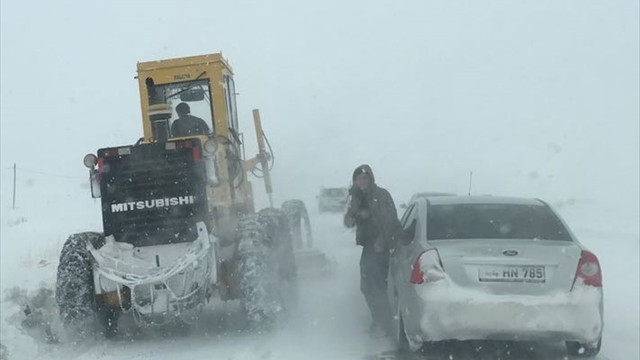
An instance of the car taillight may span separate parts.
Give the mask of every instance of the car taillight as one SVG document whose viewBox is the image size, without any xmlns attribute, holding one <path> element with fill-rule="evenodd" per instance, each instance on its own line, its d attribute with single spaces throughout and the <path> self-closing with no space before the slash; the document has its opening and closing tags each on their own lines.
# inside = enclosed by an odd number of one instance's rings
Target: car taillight
<svg viewBox="0 0 640 360">
<path fill-rule="evenodd" d="M 410 278 L 410 282 L 414 284 L 420 284 L 438 281 L 445 278 L 444 270 L 442 264 L 438 251 L 434 248 L 430 248 L 420 253 L 413 265 Z"/>
<path fill-rule="evenodd" d="M 118 155 L 118 149 L 114 148 L 109 148 L 111 149 L 105 149 L 104 154 L 103 152 L 103 157 L 109 157 Z"/>
<path fill-rule="evenodd" d="M 196 147 L 193 147 L 193 154 L 194 162 L 197 162 L 201 160 L 201 155 L 200 148 L 198 146 L 194 146 Z"/>
<path fill-rule="evenodd" d="M 592 286 L 597 287 L 602 287 L 602 274 L 600 265 L 598 260 L 596 256 L 592 253 L 588 251 L 584 250 L 581 253 L 580 261 L 579 262 L 577 268 L 573 286 L 577 283 L 584 285 Z"/>
</svg>

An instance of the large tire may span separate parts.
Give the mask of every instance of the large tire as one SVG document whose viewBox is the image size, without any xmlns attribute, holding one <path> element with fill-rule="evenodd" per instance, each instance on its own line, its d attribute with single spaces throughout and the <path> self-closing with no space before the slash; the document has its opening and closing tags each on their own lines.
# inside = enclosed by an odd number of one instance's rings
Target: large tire
<svg viewBox="0 0 640 360">
<path fill-rule="evenodd" d="M 311 248 L 313 247 L 313 241 L 311 227 L 308 213 L 303 201 L 296 199 L 284 201 L 282 205 L 282 210 L 285 214 L 287 218 L 289 226 L 289 231 L 292 238 L 294 249 Z M 304 237 L 306 241 L 302 241 Z M 303 232 L 303 226 L 305 231 Z"/>
<path fill-rule="evenodd" d="M 602 341 L 601 337 L 596 343 L 592 344 L 582 344 L 577 342 L 569 341 L 566 342 L 566 348 L 569 355 L 579 357 L 594 357 L 600 352 Z"/>
<path fill-rule="evenodd" d="M 242 305 L 249 323 L 251 327 L 260 329 L 273 326 L 284 309 L 280 295 L 276 262 L 267 232 L 267 224 L 256 215 L 250 215 L 240 220 L 235 234 L 238 247 L 236 254 L 236 275 L 239 279 L 239 285 Z"/>
<path fill-rule="evenodd" d="M 92 261 L 91 255 L 87 248 L 88 242 L 99 248 L 104 242 L 104 237 L 101 233 L 89 232 L 71 235 L 63 246 L 57 271 L 56 288 L 56 301 L 58 305 L 60 317 L 64 327 L 75 340 L 91 335 L 97 328 L 98 321 L 96 300 L 94 288 Z"/>
<path fill-rule="evenodd" d="M 267 234 L 270 238 L 270 244 L 272 244 L 272 255 L 275 256 L 275 262 L 279 295 L 284 314 L 289 314 L 296 307 L 298 298 L 297 275 L 297 271 L 292 239 L 288 219 L 284 211 L 278 209 L 266 208 L 261 210 L 258 214 L 259 219 L 267 223 Z"/>
<path fill-rule="evenodd" d="M 271 208 L 264 208 L 258 214 L 259 220 L 265 223 L 270 245 L 275 252 L 277 258 L 276 262 L 278 267 L 278 274 L 280 278 L 289 281 L 296 281 L 297 275 L 293 246 L 293 240 L 291 236 L 288 218 L 284 211 Z"/>
</svg>

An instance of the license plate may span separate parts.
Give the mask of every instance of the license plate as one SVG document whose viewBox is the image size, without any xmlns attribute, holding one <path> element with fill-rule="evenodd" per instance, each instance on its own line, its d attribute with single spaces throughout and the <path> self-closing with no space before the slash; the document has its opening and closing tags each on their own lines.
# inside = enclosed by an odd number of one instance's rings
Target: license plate
<svg viewBox="0 0 640 360">
<path fill-rule="evenodd" d="M 480 282 L 515 282 L 538 283 L 545 283 L 545 266 L 487 266 L 478 268 L 478 277 Z"/>
</svg>

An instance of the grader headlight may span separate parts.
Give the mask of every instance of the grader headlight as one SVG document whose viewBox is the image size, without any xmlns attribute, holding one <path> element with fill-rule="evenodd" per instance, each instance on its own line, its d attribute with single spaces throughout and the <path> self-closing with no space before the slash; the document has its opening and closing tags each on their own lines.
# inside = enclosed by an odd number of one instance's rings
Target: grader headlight
<svg viewBox="0 0 640 360">
<path fill-rule="evenodd" d="M 218 149 L 218 144 L 214 139 L 209 139 L 203 144 L 206 173 L 209 184 L 218 184 L 218 174 L 215 154 Z"/>
<path fill-rule="evenodd" d="M 96 170 L 96 166 L 98 163 L 98 159 L 96 155 L 90 153 L 86 155 L 83 159 L 84 164 L 90 171 L 90 184 L 92 196 L 94 198 L 101 198 L 100 181 L 100 175 L 99 170 L 101 169 Z"/>
<path fill-rule="evenodd" d="M 84 164 L 87 168 L 92 169 L 96 166 L 97 162 L 97 156 L 93 154 L 88 154 L 84 156 L 83 161 Z"/>
<path fill-rule="evenodd" d="M 208 139 L 204 144 L 204 149 L 207 156 L 213 156 L 217 150 L 217 148 L 218 144 L 212 139 Z"/>
</svg>

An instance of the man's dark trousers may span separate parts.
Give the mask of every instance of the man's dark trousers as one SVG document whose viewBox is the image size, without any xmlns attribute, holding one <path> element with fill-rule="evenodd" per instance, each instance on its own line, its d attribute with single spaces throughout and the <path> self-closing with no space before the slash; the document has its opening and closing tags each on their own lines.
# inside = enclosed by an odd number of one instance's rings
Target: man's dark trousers
<svg viewBox="0 0 640 360">
<path fill-rule="evenodd" d="M 365 297 L 366 301 L 371 313 L 374 324 L 386 332 L 390 332 L 391 328 L 391 311 L 387 293 L 387 279 L 389 264 L 389 251 L 386 249 L 380 252 L 375 252 L 373 245 L 366 244 L 363 248 L 362 254 L 360 259 L 361 291 Z"/>
</svg>

